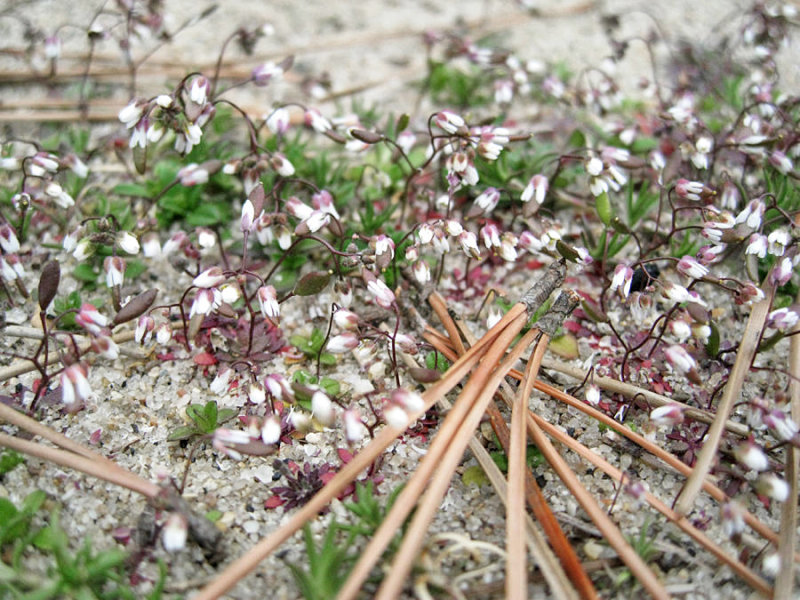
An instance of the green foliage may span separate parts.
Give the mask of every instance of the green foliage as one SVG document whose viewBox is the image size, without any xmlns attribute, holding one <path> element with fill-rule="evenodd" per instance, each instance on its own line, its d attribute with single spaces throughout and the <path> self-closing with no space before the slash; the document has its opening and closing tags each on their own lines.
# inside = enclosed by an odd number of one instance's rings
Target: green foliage
<svg viewBox="0 0 800 600">
<path fill-rule="evenodd" d="M 234 409 L 219 409 L 216 401 L 211 400 L 204 405 L 198 404 L 192 404 L 187 407 L 186 412 L 187 416 L 192 420 L 193 424 L 188 426 L 182 426 L 175 429 L 167 438 L 168 441 L 178 441 L 200 436 L 212 434 L 216 429 L 226 422 L 234 418 L 239 412 Z"/>
<path fill-rule="evenodd" d="M 643 561 L 648 562 L 652 560 L 657 551 L 655 547 L 656 537 L 650 534 L 650 516 L 644 518 L 645 519 L 641 529 L 636 536 L 626 536 L 630 544 Z M 617 586 L 621 586 L 633 576 L 629 569 L 624 569 L 617 577 L 615 583 Z"/>
<path fill-rule="evenodd" d="M 449 361 L 440 353 L 436 349 L 427 354 L 425 360 L 426 368 L 439 371 L 442 373 L 446 372 L 450 365 Z"/>
<path fill-rule="evenodd" d="M 528 445 L 526 449 L 526 463 L 529 468 L 533 469 L 538 467 L 543 464 L 544 458 L 540 450 L 534 445 Z M 489 452 L 492 459 L 500 470 L 504 473 L 508 473 L 508 459 L 504 451 L 500 450 Z"/>
<path fill-rule="evenodd" d="M 72 546 L 66 532 L 61 528 L 58 509 L 51 510 L 45 526 L 40 526 L 35 523 L 46 499 L 46 494 L 39 490 L 28 495 L 19 508 L 7 499 L 0 499 L 0 589 L 0 597 L 33 600 L 72 598 L 83 600 L 133 600 L 138 597 L 129 586 L 125 563 L 127 553 L 117 549 L 95 552 L 88 538 L 76 549 Z M 167 569 L 160 563 L 160 581 L 148 598 L 154 600 L 161 597 Z M 43 562 L 47 570 L 41 572 Z"/>
<path fill-rule="evenodd" d="M 438 104 L 455 106 L 461 108 L 485 105 L 490 101 L 491 97 L 487 91 L 492 89 L 488 75 L 477 67 L 471 66 L 464 69 L 457 68 L 441 62 L 429 62 L 429 74 L 425 85 L 430 93 L 432 99 Z"/>
<path fill-rule="evenodd" d="M 303 369 L 299 369 L 292 374 L 292 382 L 298 383 L 304 386 L 312 386 L 317 385 L 330 396 L 338 396 L 341 390 L 339 382 L 329 377 L 324 376 L 318 379 L 316 376 Z M 310 409 L 310 397 L 307 399 L 309 403 L 308 408 Z"/>
<path fill-rule="evenodd" d="M 25 461 L 24 457 L 20 454 L 7 448 L 0 453 L 0 476 L 4 475 L 12 470 Z"/>
<path fill-rule="evenodd" d="M 79 292 L 75 289 L 65 297 L 56 297 L 53 302 L 54 311 L 58 315 L 65 313 L 63 317 L 59 319 L 58 324 L 59 328 L 69 330 L 78 329 L 75 319 L 75 312 L 66 312 L 78 310 L 82 304 L 82 300 Z"/>
<path fill-rule="evenodd" d="M 640 189 L 636 190 L 633 182 L 629 182 L 626 195 L 626 204 L 628 220 L 628 225 L 633 228 L 641 224 L 648 215 L 651 210 L 658 204 L 659 198 L 658 193 L 648 188 L 643 187 Z"/>
<path fill-rule="evenodd" d="M 299 349 L 308 357 L 316 360 L 318 356 L 321 364 L 328 366 L 336 364 L 336 357 L 332 354 L 328 352 L 322 352 L 326 336 L 320 329 L 314 328 L 310 336 L 306 337 L 298 334 L 291 335 L 289 339 L 290 343 Z"/>
</svg>

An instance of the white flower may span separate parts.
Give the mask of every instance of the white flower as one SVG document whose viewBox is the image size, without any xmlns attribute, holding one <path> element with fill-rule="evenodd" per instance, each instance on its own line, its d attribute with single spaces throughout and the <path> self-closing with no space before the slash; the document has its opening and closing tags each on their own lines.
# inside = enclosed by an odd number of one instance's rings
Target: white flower
<svg viewBox="0 0 800 600">
<path fill-rule="evenodd" d="M 734 455 L 737 461 L 749 469 L 756 471 L 765 471 L 769 466 L 769 461 L 767 456 L 761 447 L 750 441 L 743 441 L 734 451 Z"/>
<path fill-rule="evenodd" d="M 687 373 L 697 368 L 696 360 L 680 345 L 672 345 L 667 348 L 664 353 L 669 363 L 680 373 Z"/>
<path fill-rule="evenodd" d="M 395 301 L 395 297 L 393 293 L 383 281 L 377 279 L 373 279 L 367 285 L 367 289 L 374 297 L 377 303 L 384 308 L 388 309 L 391 308 Z"/>
<path fill-rule="evenodd" d="M 345 436 L 348 442 L 352 444 L 360 440 L 367 434 L 367 430 L 358 412 L 355 408 L 351 408 L 344 411 L 343 415 L 343 419 L 345 427 Z"/>
<path fill-rule="evenodd" d="M 257 293 L 257 297 L 262 315 L 266 318 L 276 318 L 280 316 L 280 307 L 277 300 L 276 291 L 274 287 L 270 285 L 259 287 Z"/>
<path fill-rule="evenodd" d="M 783 479 L 773 473 L 766 473 L 759 476 L 756 481 L 755 486 L 758 492 L 771 498 L 779 502 L 784 502 L 788 499 L 790 491 L 789 484 Z"/>
<path fill-rule="evenodd" d="M 353 333 L 348 331 L 339 335 L 334 336 L 329 339 L 325 349 L 334 354 L 343 354 L 357 347 L 359 342 L 358 337 Z"/>
<path fill-rule="evenodd" d="M 211 392 L 217 395 L 221 395 L 227 392 L 230 383 L 235 370 L 228 367 L 223 367 L 217 374 L 210 384 L 209 388 Z"/>
<path fill-rule="evenodd" d="M 266 119 L 266 125 L 273 134 L 283 134 L 288 130 L 290 123 L 290 118 L 289 111 L 285 108 L 282 107 L 274 110 Z"/>
<path fill-rule="evenodd" d="M 224 273 L 221 267 L 215 266 L 202 272 L 194 278 L 192 284 L 197 287 L 202 288 L 213 288 L 218 286 L 225 281 L 226 281 L 227 277 Z"/>
<path fill-rule="evenodd" d="M 453 134 L 457 132 L 459 128 L 464 127 L 465 123 L 464 119 L 459 115 L 450 111 L 445 110 L 440 112 L 435 116 L 434 121 L 436 125 L 449 134 Z"/>
<path fill-rule="evenodd" d="M 133 101 L 125 107 L 119 112 L 118 117 L 121 122 L 125 124 L 128 129 L 132 128 L 139 120 L 143 114 L 144 104 L 137 101 Z"/>
<path fill-rule="evenodd" d="M 274 414 L 271 414 L 265 418 L 261 428 L 261 438 L 264 443 L 269 445 L 278 443 L 281 435 L 281 425 L 279 417 Z"/>
<path fill-rule="evenodd" d="M 326 427 L 332 426 L 335 420 L 335 409 L 333 404 L 329 397 L 324 392 L 317 390 L 312 394 L 311 403 L 313 417 L 322 425 Z"/>
<path fill-rule="evenodd" d="M 674 425 L 683 422 L 683 407 L 675 404 L 666 404 L 652 410 L 650 414 L 650 421 L 658 425 Z"/>
<path fill-rule="evenodd" d="M 140 246 L 138 240 L 130 232 L 122 231 L 117 234 L 116 239 L 117 245 L 124 251 L 129 254 L 134 255 L 138 253 Z"/>
<path fill-rule="evenodd" d="M 521 196 L 521 201 L 528 202 L 533 198 L 537 204 L 542 204 L 545 199 L 549 186 L 549 181 L 544 175 L 536 174 L 530 179 Z"/>
<path fill-rule="evenodd" d="M 207 95 L 210 89 L 209 81 L 203 76 L 199 76 L 194 79 L 191 86 L 189 94 L 191 101 L 201 106 L 206 104 L 207 100 Z"/>
<path fill-rule="evenodd" d="M 188 536 L 188 523 L 186 518 L 180 512 L 171 513 L 164 526 L 162 532 L 162 543 L 166 551 L 171 552 L 179 551 L 185 547 Z"/>
</svg>

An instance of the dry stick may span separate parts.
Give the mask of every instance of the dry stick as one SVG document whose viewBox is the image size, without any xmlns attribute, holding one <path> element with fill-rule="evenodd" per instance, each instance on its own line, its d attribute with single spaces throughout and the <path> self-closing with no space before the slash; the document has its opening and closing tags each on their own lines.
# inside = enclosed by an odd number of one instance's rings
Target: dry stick
<svg viewBox="0 0 800 600">
<path fill-rule="evenodd" d="M 748 584 L 762 594 L 769 595 L 772 590 L 768 583 L 749 569 L 745 565 L 729 555 L 718 545 L 691 524 L 687 518 L 679 514 L 652 494 L 646 491 L 644 498 L 649 504 L 678 526 L 704 548 L 714 555 L 720 561 L 727 565 Z M 539 416 L 530 412 L 531 422 L 544 430 L 552 437 L 577 453 L 583 458 L 602 470 L 615 481 L 622 482 L 624 475 L 621 471 L 609 463 L 604 458 L 593 452 Z"/>
<path fill-rule="evenodd" d="M 621 394 L 629 398 L 641 398 L 651 405 L 656 407 L 668 404 L 674 404 L 681 407 L 685 416 L 692 419 L 709 424 L 713 423 L 716 419 L 716 414 L 690 406 L 671 398 L 631 384 L 619 381 L 610 377 L 594 375 L 593 382 L 606 391 Z M 542 364 L 544 368 L 553 370 L 571 377 L 580 381 L 584 381 L 588 373 L 579 368 L 568 365 L 558 360 L 545 358 Z M 750 435 L 749 429 L 744 425 L 727 419 L 724 424 L 727 430 L 741 437 L 746 437 Z M 510 375 L 514 376 L 513 370 Z"/>
<path fill-rule="evenodd" d="M 525 600 L 527 596 L 527 575 L 525 545 L 519 525 L 526 515 L 525 506 L 526 441 L 525 417 L 527 410 L 527 400 L 530 396 L 546 345 L 546 336 L 537 346 L 534 354 L 529 361 L 519 389 L 512 402 L 512 409 L 508 458 L 509 462 L 508 475 L 508 503 L 506 511 L 506 550 L 507 554 L 506 575 L 506 598 L 513 600 Z"/>
<path fill-rule="evenodd" d="M 692 468 L 658 446 L 610 417 L 568 394 L 537 379 L 534 388 L 583 412 L 587 415 L 605 424 L 658 458 L 683 475 L 688 477 L 692 472 Z M 748 526 L 764 538 L 774 543 L 778 544 L 778 535 L 746 509 L 743 509 L 744 519 Z M 436 344 L 439 339 L 447 339 L 439 334 L 435 337 L 429 335 L 432 330 L 427 330 L 423 337 L 433 345 L 449 360 L 453 360 L 456 355 L 452 348 Z M 729 496 L 711 481 L 707 478 L 703 484 L 703 489 L 719 502 L 723 503 L 730 500 Z M 800 553 L 795 553 L 795 562 L 800 563 Z M 508 374 L 513 377 L 518 374 L 513 370 Z M 544 366 L 546 359 L 542 361 Z"/>
<path fill-rule="evenodd" d="M 740 343 L 735 362 L 718 406 L 715 420 L 710 427 L 702 448 L 697 457 L 693 472 L 689 477 L 675 504 L 675 511 L 683 515 L 688 514 L 714 462 L 725 426 L 734 404 L 739 397 L 744 380 L 755 356 L 771 304 L 775 289 L 774 284 L 766 284 L 765 289 L 765 298 L 753 306 Z"/>
<path fill-rule="evenodd" d="M 425 534 L 449 486 L 452 475 L 462 458 L 468 440 L 477 428 L 488 404 L 508 370 L 540 332 L 534 329 L 528 332 L 500 365 L 495 368 L 488 380 L 478 369 L 463 390 L 478 388 L 479 394 L 457 431 L 452 437 L 445 438 L 439 434 L 436 439 L 443 439 L 447 446 L 446 451 L 438 462 L 435 478 L 431 480 L 423 498 L 419 504 L 387 576 L 383 581 L 375 597 L 378 600 L 392 600 L 399 597 L 415 559 L 424 540 Z M 510 339 L 503 340 L 499 336 L 489 351 L 500 357 L 514 339 L 512 335 Z M 490 357 L 488 352 L 483 362 L 488 362 Z M 340 596 L 340 600 L 355 596 Z M 402 507 L 410 512 L 411 506 Z M 393 509 L 399 504 L 396 500 Z M 544 348 L 538 354 L 544 353 Z M 388 533 L 394 533 L 395 529 Z"/>
<path fill-rule="evenodd" d="M 0 369 L 0 383 L 17 376 L 36 370 L 36 367 L 33 362 L 27 359 L 22 359 L 4 368 Z M 135 336 L 135 330 L 122 330 L 112 336 L 112 340 L 119 344 L 133 340 Z M 60 356 L 58 352 L 54 350 L 47 355 L 47 364 L 50 365 L 56 364 L 59 360 Z M 85 352 L 91 348 L 91 341 L 87 340 L 78 345 L 79 352 Z M 170 324 L 173 329 L 182 329 L 184 324 L 180 321 L 175 321 Z M 150 353 L 143 353 L 136 358 L 146 358 Z M 81 336 L 74 336 L 78 339 L 86 339 Z"/>
<path fill-rule="evenodd" d="M 498 335 L 467 384 L 459 395 L 452 410 L 447 415 L 420 464 L 395 500 L 392 507 L 366 547 L 361 553 L 359 559 L 339 592 L 338 600 L 345 600 L 354 598 L 385 549 L 400 529 L 420 496 L 425 489 L 433 472 L 441 463 L 441 458 L 455 438 L 467 413 L 481 390 L 482 386 L 514 338 L 525 324 L 526 315 L 516 320 Z"/>
<path fill-rule="evenodd" d="M 577 588 L 582 600 L 597 600 L 597 596 L 592 585 L 572 547 L 561 530 L 555 517 L 546 504 L 531 472 L 526 471 L 526 495 L 536 517 L 543 530 L 537 528 L 530 516 L 526 514 L 524 519 L 527 537 L 527 545 L 535 564 L 539 567 L 540 576 L 550 587 L 551 595 L 562 600 L 578 600 Z M 470 451 L 484 471 L 488 479 L 504 506 L 508 506 L 508 496 L 506 479 L 489 453 L 476 436 L 471 436 L 469 443 Z M 497 434 L 506 449 L 509 441 L 508 429 L 494 402 L 487 406 L 487 412 L 494 427 L 496 420 L 504 429 Z M 443 396 L 437 402 L 437 406 L 445 413 L 452 410 L 452 404 Z M 401 352 L 400 356 L 409 367 L 419 367 L 418 363 L 408 354 Z M 465 338 L 471 345 L 475 340 L 468 331 L 462 330 Z M 562 554 L 564 547 L 572 560 L 566 560 Z M 591 593 L 585 593 L 583 588 L 584 579 Z M 548 538 L 555 551 L 555 555 L 548 545 Z M 449 314 L 445 313 L 445 317 L 450 320 Z"/>
<path fill-rule="evenodd" d="M 62 466 L 71 468 L 92 476 L 126 488 L 152 499 L 158 496 L 161 490 L 159 486 L 132 473 L 116 465 L 114 469 L 103 461 L 99 461 L 69 452 L 53 448 L 5 434 L 0 432 L 0 445 Z"/>
<path fill-rule="evenodd" d="M 236 583 L 250 572 L 265 558 L 318 513 L 380 455 L 405 430 L 387 426 L 328 482 L 308 503 L 301 508 L 281 527 L 262 540 L 247 552 L 232 563 L 212 582 L 201 590 L 192 600 L 215 600 L 232 588 Z M 453 363 L 442 379 L 423 393 L 424 409 L 416 415 L 412 415 L 412 420 L 419 418 L 432 406 L 436 399 L 451 390 L 472 368 L 486 351 L 490 343 L 511 323 L 518 318 L 525 320 L 526 306 L 518 302 L 485 337 L 459 360 Z"/>
<path fill-rule="evenodd" d="M 77 442 L 74 441 L 62 434 L 23 414 L 7 405 L 0 403 L 0 419 L 18 427 L 32 434 L 37 435 L 47 440 L 64 449 L 92 460 L 105 462 L 111 465 L 119 466 L 115 462 Z"/>
<path fill-rule="evenodd" d="M 794 591 L 795 571 L 793 561 L 794 550 L 796 543 L 798 483 L 800 466 L 800 451 L 792 444 L 787 444 L 786 449 L 786 464 L 785 477 L 790 489 L 788 497 L 782 506 L 779 545 L 778 545 L 781 567 L 775 581 L 774 600 L 791 600 Z M 792 335 L 790 341 L 789 371 L 792 376 L 789 385 L 791 418 L 796 423 L 800 422 L 800 335 Z M 800 326 L 794 326 L 793 333 L 800 331 Z"/>
</svg>

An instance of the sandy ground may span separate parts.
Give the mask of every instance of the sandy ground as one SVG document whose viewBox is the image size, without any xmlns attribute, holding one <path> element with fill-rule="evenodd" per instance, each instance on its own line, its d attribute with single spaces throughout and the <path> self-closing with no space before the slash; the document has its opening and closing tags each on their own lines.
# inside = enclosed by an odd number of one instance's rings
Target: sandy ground
<svg viewBox="0 0 800 600">
<path fill-rule="evenodd" d="M 271 23 L 275 35 L 262 41 L 253 57 L 241 57 L 234 49 L 226 56 L 231 65 L 241 60 L 242 68 L 294 54 L 297 62 L 286 82 L 270 88 L 238 91 L 232 96 L 252 111 L 267 110 L 273 101 L 299 98 L 298 84 L 303 77 L 329 74 L 333 98 L 317 102 L 329 110 L 349 110 L 351 99 L 380 106 L 383 111 L 409 112 L 415 109 L 416 93 L 410 84 L 424 74 L 425 57 L 420 39 L 423 31 L 455 27 L 467 30 L 477 39 L 492 33 L 524 60 L 563 61 L 575 71 L 598 65 L 610 52 L 599 17 L 609 13 L 621 15 L 623 33 L 645 36 L 655 28 L 665 37 L 700 41 L 735 32 L 742 2 L 712 1 L 563 3 L 555 1 L 535 3 L 538 15 L 522 10 L 517 4 L 501 0 L 333 2 L 319 0 L 284 2 L 221 2 L 212 17 L 188 29 L 152 56 L 153 68 L 141 77 L 139 92 L 144 96 L 162 91 L 165 81 L 175 81 L 159 72 L 176 63 L 209 72 L 223 39 L 238 26 Z M 207 383 L 187 369 L 152 362 L 130 370 L 121 361 L 106 370 L 95 369 L 93 384 L 104 393 L 79 419 L 59 418 L 50 423 L 85 442 L 94 431 L 103 429 L 102 449 L 126 448 L 119 461 L 150 479 L 161 468 L 179 477 L 183 468 L 182 450 L 163 441 L 184 405 L 208 399 Z M 273 475 L 271 465 L 253 460 L 236 463 L 205 453 L 194 464 L 186 497 L 204 510 L 214 508 L 224 512 L 230 556 L 237 556 L 283 518 L 281 511 L 260 511 Z M 0 495 L 20 496 L 39 485 L 64 502 L 68 526 L 79 535 L 91 530 L 98 543 L 117 526 L 129 525 L 144 503 L 119 489 L 36 463 L 11 473 L 0 487 Z M 458 478 L 434 526 L 434 531 L 458 531 L 502 545 L 503 520 L 501 504 L 489 487 L 460 485 Z M 724 598 L 746 598 L 750 594 L 731 578 L 719 574 L 710 559 L 699 557 L 696 569 L 679 568 L 669 574 L 667 583 L 677 590 L 718 590 Z M 271 559 L 232 594 L 231 598 L 292 598 L 297 596 L 281 559 Z M 103 3 L 40 1 L 16 9 L 39 24 L 87 24 Z M 625 459 L 625 447 L 602 436 L 598 429 L 568 411 L 551 417 L 565 427 L 579 427 L 600 453 Z M 650 60 L 642 45 L 635 46 L 617 70 L 624 89 L 633 90 L 641 77 L 651 74 Z M 385 467 L 388 480 L 400 480 L 413 467 L 423 449 L 400 443 L 390 451 Z M 176 562 L 171 579 L 190 583 L 213 572 L 196 549 Z M 332 460 L 337 440 L 323 433 L 294 450 L 316 461 Z M 204 7 L 196 2 L 167 0 L 168 28 L 173 28 Z M 84 34 L 80 29 L 64 28 L 64 56 L 85 52 Z M 0 37 L 10 46 L 21 43 L 19 24 L 0 18 Z M 0 89 L 3 102 L 49 91 L 35 86 Z M 558 512 L 573 517 L 578 509 L 565 490 L 559 490 L 553 504 Z M 791 81 L 783 86 L 795 90 L 799 72 L 787 50 L 784 74 Z M 128 100 L 126 92 L 118 89 L 111 98 L 117 111 Z M 97 49 L 100 57 L 118 56 L 118 50 L 110 42 Z M 680 482 L 652 471 L 666 491 Z M 300 557 L 298 544 L 290 544 L 284 558 L 295 561 Z M 611 493 L 610 482 L 597 477 L 595 491 Z M 301 306 L 287 320 L 305 321 L 305 307 Z M 547 597 L 543 587 L 532 585 L 530 597 Z M 20 64 L 6 56 L 1 63 L 8 70 Z M 547 415 L 550 410 L 539 401 L 536 409 Z M 657 53 L 667 53 L 666 45 L 658 44 Z"/>
</svg>

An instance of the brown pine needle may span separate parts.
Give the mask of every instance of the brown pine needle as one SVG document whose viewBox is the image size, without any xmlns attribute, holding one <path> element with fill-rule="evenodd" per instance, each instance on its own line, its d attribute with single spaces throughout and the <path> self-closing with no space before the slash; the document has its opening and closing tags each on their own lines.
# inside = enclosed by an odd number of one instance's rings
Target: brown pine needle
<svg viewBox="0 0 800 600">
<path fill-rule="evenodd" d="M 692 468 L 664 450 L 659 446 L 596 409 L 568 394 L 538 379 L 535 383 L 536 389 L 583 412 L 587 415 L 603 423 L 641 447 L 683 475 L 688 477 L 692 472 Z M 748 526 L 764 538 L 776 544 L 778 543 L 778 535 L 746 509 L 743 509 L 743 517 Z M 707 478 L 703 485 L 703 489 L 716 500 L 721 503 L 729 502 L 730 498 L 724 491 Z M 439 340 L 444 337 L 440 335 L 427 337 L 428 331 L 425 338 L 441 353 L 451 361 L 456 356 L 453 348 L 442 345 Z M 800 553 L 794 552 L 794 561 L 800 564 Z M 513 370 L 509 374 L 512 378 L 515 374 Z M 543 366 L 547 360 L 543 360 Z"/>
<path fill-rule="evenodd" d="M 305 505 L 301 508 L 281 527 L 262 540 L 232 563 L 213 581 L 199 592 L 192 600 L 214 600 L 228 591 L 306 523 L 312 519 L 383 452 L 404 430 L 386 427 L 360 451 Z M 487 350 L 489 345 L 511 323 L 517 319 L 526 320 L 526 305 L 517 302 L 506 314 L 483 338 L 460 359 L 454 362 L 442 378 L 422 394 L 425 406 L 419 414 L 412 416 L 412 420 L 419 418 L 434 404 L 437 398 L 447 393 L 461 381 Z"/>
<path fill-rule="evenodd" d="M 507 554 L 506 577 L 506 598 L 510 600 L 525 600 L 527 596 L 527 565 L 524 538 L 519 524 L 523 522 L 526 513 L 525 502 L 526 448 L 527 444 L 525 423 L 527 411 L 527 402 L 532 390 L 547 343 L 547 336 L 543 336 L 537 345 L 531 358 L 528 362 L 520 387 L 513 399 L 508 456 L 508 502 L 506 512 L 506 550 Z"/>
<path fill-rule="evenodd" d="M 105 460 L 99 461 L 71 452 L 54 448 L 5 434 L 0 432 L 0 446 L 4 447 L 60 465 L 129 489 L 151 499 L 156 497 L 161 490 L 159 486 L 115 464 Z"/>
<path fill-rule="evenodd" d="M 736 358 L 717 409 L 716 417 L 707 434 L 702 448 L 697 457 L 693 472 L 689 477 L 675 504 L 675 510 L 680 514 L 685 515 L 689 513 L 718 454 L 719 446 L 726 422 L 736 401 L 740 396 L 743 383 L 756 354 L 775 290 L 774 284 L 765 283 L 764 288 L 765 298 L 752 307 L 738 350 Z"/>
<path fill-rule="evenodd" d="M 508 370 L 539 334 L 538 330 L 530 330 L 511 351 L 508 356 L 492 373 L 487 380 L 484 374 L 477 371 L 465 386 L 465 390 L 473 386 L 478 387 L 479 393 L 455 435 L 446 437 L 441 433 L 436 437 L 443 439 L 447 446 L 446 452 L 438 463 L 437 470 L 419 504 L 387 576 L 383 581 L 375 597 L 379 600 L 393 600 L 399 596 L 425 537 L 426 532 L 449 486 L 453 472 L 462 459 L 468 440 L 477 428 L 487 406 Z M 513 340 L 513 336 L 507 341 L 498 337 L 483 362 L 488 362 L 492 351 L 499 350 L 498 354 L 502 355 Z M 398 498 L 393 509 L 400 503 Z M 344 599 L 352 596 L 340 595 Z"/>
<path fill-rule="evenodd" d="M 529 417 L 528 422 L 528 431 L 537 446 L 577 501 L 595 524 L 611 547 L 615 550 L 644 588 L 653 598 L 667 600 L 670 596 L 643 560 L 630 545 L 619 529 L 598 504 L 594 498 L 584 487 L 566 462 L 557 452 L 536 421 Z"/>
<path fill-rule="evenodd" d="M 527 500 L 541 528 L 541 532 L 529 515 L 524 515 L 528 549 L 540 573 L 538 580 L 543 579 L 550 587 L 551 595 L 562 600 L 578 600 L 578 595 L 583 600 L 597 600 L 597 595 L 591 581 L 545 500 L 529 468 L 525 474 L 525 490 Z M 504 506 L 508 504 L 508 487 L 505 477 L 476 435 L 469 440 L 469 449 L 483 470 Z M 487 413 L 504 450 L 509 446 L 509 430 L 495 403 L 487 405 Z M 452 410 L 452 404 L 443 396 L 436 404 L 445 413 Z M 411 355 L 400 353 L 401 358 L 410 367 L 420 367 Z M 468 330 L 459 328 L 468 344 L 473 344 L 476 340 Z M 502 388 L 497 393 L 505 393 Z"/>
<path fill-rule="evenodd" d="M 421 463 L 395 500 L 391 509 L 365 549 L 362 551 L 359 559 L 339 593 L 339 600 L 354 598 L 385 549 L 400 529 L 420 496 L 424 491 L 434 471 L 441 463 L 441 458 L 457 434 L 470 408 L 476 400 L 483 387 L 478 383 L 485 381 L 490 375 L 493 369 L 526 321 L 527 317 L 523 316 L 508 327 L 497 337 L 495 343 L 491 346 L 457 399 L 439 429 Z"/>
<path fill-rule="evenodd" d="M 778 546 L 781 566 L 775 582 L 774 600 L 789 600 L 794 596 L 795 580 L 795 570 L 792 558 L 795 553 L 797 521 L 797 505 L 800 463 L 800 450 L 790 443 L 786 448 L 786 462 L 785 477 L 790 489 L 787 501 L 783 503 L 781 514 L 780 538 Z M 790 339 L 789 370 L 792 376 L 789 383 L 790 403 L 790 416 L 795 423 L 800 423 L 800 336 L 794 334 Z M 794 326 L 793 333 L 800 331 L 800 326 Z"/>
<path fill-rule="evenodd" d="M 569 575 L 571 583 L 583 600 L 597 600 L 597 593 L 584 567 L 563 531 L 529 468 L 525 474 L 525 493 L 528 505 L 531 509 L 536 519 L 565 572 Z M 490 403 L 486 410 L 494 431 L 504 450 L 508 453 L 510 434 L 508 427 L 495 403 Z M 504 382 L 497 394 L 510 394 L 511 390 Z"/>
<path fill-rule="evenodd" d="M 645 500 L 654 508 L 692 537 L 695 541 L 712 554 L 721 562 L 728 565 L 736 574 L 757 591 L 766 595 L 770 595 L 772 590 L 768 583 L 749 569 L 742 563 L 727 554 L 724 550 L 691 524 L 687 518 L 680 515 L 648 491 L 645 495 Z M 622 482 L 624 474 L 618 469 L 607 462 L 604 458 L 593 452 L 577 441 L 562 432 L 539 416 L 531 412 L 530 416 L 533 423 L 543 429 L 551 436 L 577 453 L 583 458 L 602 470 L 615 481 Z"/>
</svg>

